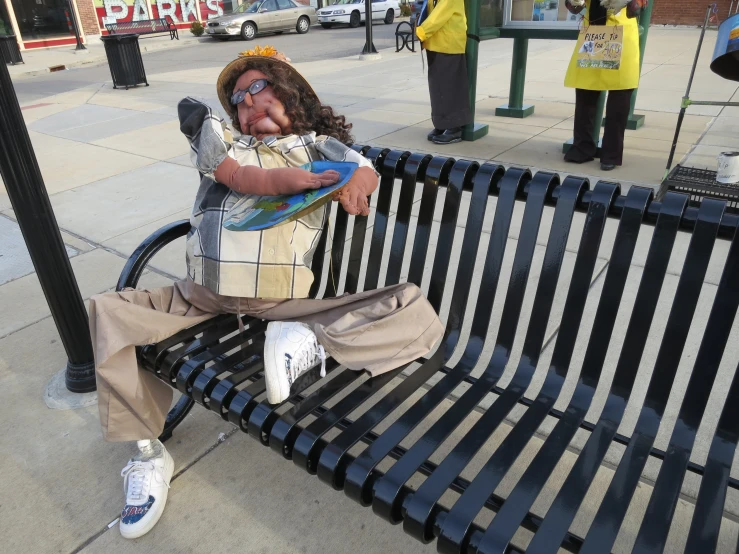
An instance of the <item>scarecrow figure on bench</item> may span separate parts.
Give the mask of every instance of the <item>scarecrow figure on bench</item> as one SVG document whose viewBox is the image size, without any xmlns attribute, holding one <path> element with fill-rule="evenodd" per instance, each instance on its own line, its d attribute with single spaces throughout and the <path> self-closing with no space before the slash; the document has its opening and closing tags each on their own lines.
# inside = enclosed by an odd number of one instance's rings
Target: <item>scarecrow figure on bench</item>
<svg viewBox="0 0 739 554">
<path fill-rule="evenodd" d="M 264 358 L 267 403 L 284 403 L 313 372 L 324 376 L 326 355 L 352 370 L 367 370 L 373 377 L 426 355 L 443 335 L 443 327 L 433 308 L 415 285 L 408 283 L 323 300 L 307 299 L 313 278 L 310 266 L 329 210 L 327 204 L 293 222 L 255 232 L 230 231 L 223 226 L 225 216 L 236 203 L 249 195 L 292 194 L 333 184 L 339 179 L 336 171 L 314 174 L 299 167 L 315 160 L 352 161 L 360 166 L 335 198 L 350 215 L 365 216 L 370 213 L 368 198 L 378 185 L 378 176 L 369 161 L 345 145 L 351 142 L 350 125 L 329 106 L 322 105 L 313 89 L 283 55 L 268 47 L 245 52 L 223 69 L 217 83 L 218 97 L 240 138 L 234 140 L 223 120 L 206 105 L 188 97 L 179 103 L 180 128 L 190 142 L 192 161 L 203 176 L 191 216 L 192 229 L 187 238 L 187 279 L 155 290 L 129 290 L 98 295 L 90 300 L 90 324 L 95 353 L 99 409 L 104 438 L 109 441 L 137 441 L 139 451 L 122 470 L 126 499 L 119 526 L 123 537 L 136 538 L 146 533 L 160 520 L 174 468 L 173 459 L 158 439 L 173 397 L 170 386 L 137 367 L 135 346 L 155 343 L 219 314 L 247 315 L 270 321 L 266 331 Z"/>
</svg>

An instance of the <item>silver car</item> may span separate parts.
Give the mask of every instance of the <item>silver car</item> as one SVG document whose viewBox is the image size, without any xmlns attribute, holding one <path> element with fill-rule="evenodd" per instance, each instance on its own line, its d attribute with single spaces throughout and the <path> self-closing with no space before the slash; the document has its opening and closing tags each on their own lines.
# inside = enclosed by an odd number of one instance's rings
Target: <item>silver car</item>
<svg viewBox="0 0 739 554">
<path fill-rule="evenodd" d="M 293 0 L 256 0 L 250 3 L 246 2 L 237 7 L 232 13 L 208 20 L 206 30 L 208 35 L 218 39 L 225 40 L 233 36 L 240 36 L 245 40 L 252 40 L 259 34 L 288 31 L 294 29 L 300 34 L 307 33 L 317 21 L 315 8 L 298 4 Z"/>
</svg>

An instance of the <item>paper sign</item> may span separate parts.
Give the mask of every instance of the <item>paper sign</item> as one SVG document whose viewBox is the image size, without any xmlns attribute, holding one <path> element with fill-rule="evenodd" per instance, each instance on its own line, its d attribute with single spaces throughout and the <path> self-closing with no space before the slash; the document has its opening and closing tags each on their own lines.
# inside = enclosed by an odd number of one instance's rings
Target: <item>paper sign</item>
<svg viewBox="0 0 739 554">
<path fill-rule="evenodd" d="M 618 70 L 620 65 L 623 41 L 623 26 L 597 26 L 593 25 L 581 30 L 578 41 L 577 65 L 581 68 L 610 69 Z"/>
</svg>

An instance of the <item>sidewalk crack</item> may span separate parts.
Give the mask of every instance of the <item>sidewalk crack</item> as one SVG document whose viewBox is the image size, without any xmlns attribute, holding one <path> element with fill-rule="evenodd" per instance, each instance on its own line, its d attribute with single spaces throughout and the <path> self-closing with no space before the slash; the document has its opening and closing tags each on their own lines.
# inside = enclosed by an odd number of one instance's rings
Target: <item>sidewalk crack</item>
<svg viewBox="0 0 739 554">
<path fill-rule="evenodd" d="M 215 443 L 213 444 L 191 462 L 178 471 L 172 478 L 172 482 L 185 473 L 190 468 L 197 463 L 232 436 L 239 430 L 238 427 L 234 427 L 231 431 L 221 434 Z M 103 535 L 114 527 L 117 521 L 119 516 L 117 516 L 96 533 L 89 537 L 77 547 L 70 552 L 70 554 L 77 554 L 90 545 Z"/>
</svg>

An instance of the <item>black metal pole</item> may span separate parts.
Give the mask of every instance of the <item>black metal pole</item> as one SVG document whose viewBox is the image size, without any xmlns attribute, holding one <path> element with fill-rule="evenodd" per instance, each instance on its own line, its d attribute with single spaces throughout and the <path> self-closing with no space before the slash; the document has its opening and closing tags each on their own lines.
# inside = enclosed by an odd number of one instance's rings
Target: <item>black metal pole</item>
<svg viewBox="0 0 739 554">
<path fill-rule="evenodd" d="M 68 357 L 66 372 L 66 385 L 71 392 L 87 392 L 95 390 L 95 379 L 93 353 L 86 310 L 64 246 L 10 76 L 6 64 L 0 64 L 0 168 L 0 172 L 42 288 Z"/>
<path fill-rule="evenodd" d="M 374 54 L 378 53 L 373 43 L 372 32 L 372 9 L 371 0 L 365 0 L 365 16 L 366 38 L 366 42 L 363 50 L 361 55 Z"/>
<path fill-rule="evenodd" d="M 75 13 L 74 7 L 73 0 L 68 0 L 69 7 L 70 11 L 74 34 L 76 39 L 76 46 L 75 50 L 87 50 L 81 40 L 79 28 L 77 22 L 76 11 Z"/>
<path fill-rule="evenodd" d="M 666 179 L 672 164 L 680 132 L 686 109 L 689 104 L 689 97 L 692 84 L 700 54 L 701 48 L 705 33 L 711 14 L 714 4 L 710 4 L 707 8 L 703 26 L 701 32 L 685 94 L 682 100 L 673 141 L 667 163 L 665 173 Z"/>
</svg>

